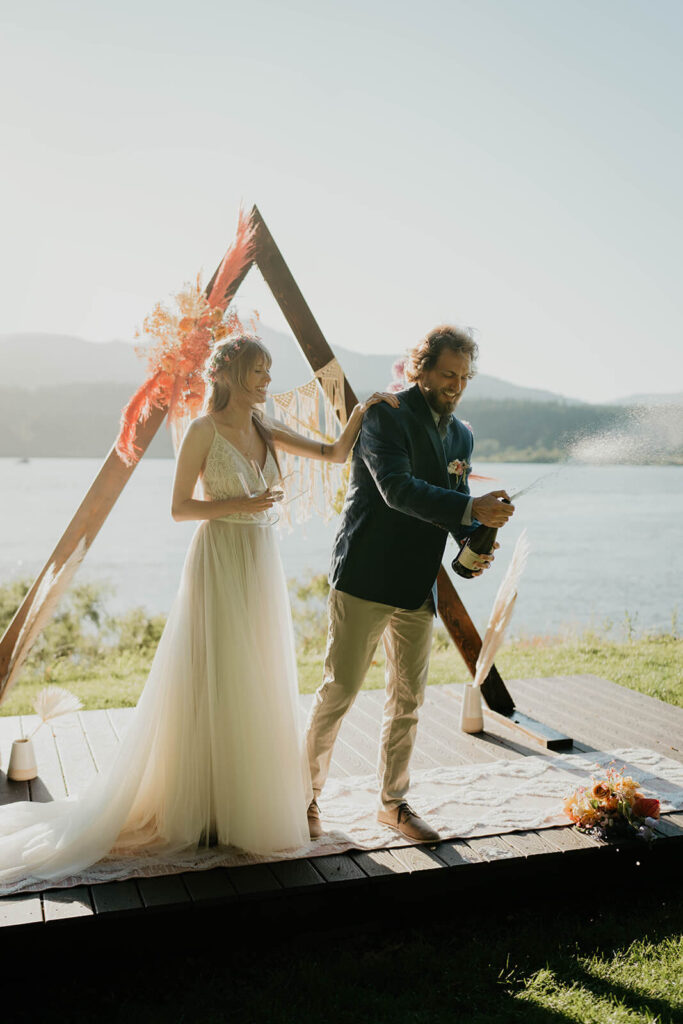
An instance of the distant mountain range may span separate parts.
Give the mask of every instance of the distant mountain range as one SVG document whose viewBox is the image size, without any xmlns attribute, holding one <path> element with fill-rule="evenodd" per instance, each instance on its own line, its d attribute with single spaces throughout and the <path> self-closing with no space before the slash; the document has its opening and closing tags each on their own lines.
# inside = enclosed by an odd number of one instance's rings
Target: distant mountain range
<svg viewBox="0 0 683 1024">
<path fill-rule="evenodd" d="M 0 334 L 0 456 L 100 457 L 108 451 L 115 437 L 120 411 L 146 374 L 146 364 L 126 342 L 93 343 L 66 334 Z M 481 373 L 474 378 L 462 403 L 461 415 L 472 423 L 477 441 L 478 457 L 536 460 L 560 458 L 569 439 L 623 426 L 632 411 L 627 406 L 683 405 L 683 395 L 637 395 L 603 406 L 582 402 L 552 392 L 522 387 Z M 273 358 L 272 391 L 285 391 L 310 379 L 311 371 L 293 337 L 262 324 L 259 331 Z M 364 354 L 337 347 L 336 354 L 359 398 L 386 388 L 393 378 L 392 367 L 399 355 Z M 173 454 L 168 431 L 160 430 L 148 450 L 152 456 L 167 457 Z"/>
<path fill-rule="evenodd" d="M 121 341 L 94 343 L 75 336 L 43 333 L 0 334 L 0 388 L 21 388 L 30 390 L 88 383 L 127 384 L 131 389 L 143 381 L 146 369 L 144 360 L 138 357 L 132 345 Z M 294 339 L 283 332 L 262 323 L 259 331 L 273 358 L 273 391 L 286 391 L 310 378 L 311 372 Z M 385 388 L 393 378 L 392 366 L 401 355 L 364 354 L 337 346 L 336 354 L 359 398 Z M 551 391 L 524 387 L 484 374 L 478 374 L 468 388 L 468 400 L 484 399 L 589 404 Z M 683 392 L 665 395 L 635 395 L 613 400 L 613 405 L 654 405 L 683 403 Z"/>
<path fill-rule="evenodd" d="M 146 369 L 144 360 L 139 358 L 131 344 L 120 341 L 94 343 L 75 336 L 44 333 L 0 334 L 0 388 L 24 388 L 29 390 L 87 383 L 120 383 L 135 387 L 143 381 Z M 259 331 L 273 358 L 273 391 L 286 391 L 310 378 L 310 370 L 292 336 L 262 323 Z M 337 346 L 336 354 L 357 394 L 361 397 L 385 388 L 392 379 L 392 366 L 402 355 L 364 354 Z M 591 404 L 550 391 L 520 386 L 486 374 L 478 374 L 468 388 L 468 399 L 482 399 Z M 615 399 L 611 404 L 620 406 L 683 404 L 683 392 L 667 394 L 638 394 Z"/>
</svg>

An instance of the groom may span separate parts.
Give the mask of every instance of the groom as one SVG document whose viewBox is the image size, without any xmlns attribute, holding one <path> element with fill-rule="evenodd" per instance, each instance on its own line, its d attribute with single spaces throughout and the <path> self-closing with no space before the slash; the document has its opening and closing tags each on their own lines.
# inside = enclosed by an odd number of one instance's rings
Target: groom
<svg viewBox="0 0 683 1024">
<path fill-rule="evenodd" d="M 416 736 L 418 710 L 424 698 L 437 597 L 436 579 L 449 531 L 461 542 L 479 523 L 500 528 L 514 512 L 503 490 L 472 499 L 469 495 L 468 479 L 473 443 L 471 431 L 452 414 L 474 370 L 478 348 L 466 331 L 449 325 L 434 328 L 409 354 L 404 373 L 413 386 L 399 393 L 399 408 L 381 402 L 368 409 L 353 454 L 349 487 L 333 550 L 330 578 L 329 627 L 322 685 L 317 690 L 305 733 L 314 799 L 307 810 L 311 838 L 322 835 L 317 799 L 328 775 L 333 746 L 343 718 L 360 689 L 381 636 L 386 653 L 386 692 L 378 769 L 381 807 L 377 819 L 412 840 L 437 841 L 440 836 L 408 805 L 409 763 Z M 487 556 L 479 560 L 478 576 L 493 560 Z"/>
</svg>

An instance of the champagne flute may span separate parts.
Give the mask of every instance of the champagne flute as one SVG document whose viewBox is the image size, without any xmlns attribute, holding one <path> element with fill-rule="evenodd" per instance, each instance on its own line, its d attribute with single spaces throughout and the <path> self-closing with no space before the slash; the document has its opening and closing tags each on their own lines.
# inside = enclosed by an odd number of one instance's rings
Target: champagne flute
<svg viewBox="0 0 683 1024">
<path fill-rule="evenodd" d="M 256 471 L 263 485 L 263 491 L 252 491 L 249 487 L 242 473 L 236 474 L 244 492 L 247 497 L 255 497 L 263 493 L 268 490 L 268 485 L 256 461 L 252 461 L 251 465 Z M 270 510 L 265 510 L 262 512 L 254 513 L 253 525 L 275 525 L 279 520 L 279 516 Z M 281 496 L 284 497 L 284 491 Z"/>
</svg>

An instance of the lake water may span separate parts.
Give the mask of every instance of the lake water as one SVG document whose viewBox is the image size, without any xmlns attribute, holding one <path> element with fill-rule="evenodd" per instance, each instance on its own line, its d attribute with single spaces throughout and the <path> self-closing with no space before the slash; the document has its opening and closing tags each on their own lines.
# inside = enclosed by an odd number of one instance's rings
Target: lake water
<svg viewBox="0 0 683 1024">
<path fill-rule="evenodd" d="M 520 530 L 527 528 L 531 552 L 518 597 L 512 633 L 547 635 L 589 625 L 621 632 L 629 620 L 637 631 L 670 628 L 676 609 L 681 608 L 681 524 L 683 520 L 683 467 L 563 465 L 541 486 L 519 500 L 514 518 L 499 534 L 501 548 L 493 568 L 476 580 L 457 580 L 456 587 L 480 632 L 485 626 L 491 604 Z M 79 579 L 108 580 L 116 589 L 107 606 L 114 612 L 139 604 L 154 612 L 167 612 L 176 589 L 186 549 L 196 523 L 173 523 L 169 509 L 174 462 L 144 458 L 92 546 L 81 569 Z M 100 467 L 96 459 L 35 459 L 23 464 L 11 459 L 0 459 L 0 583 L 16 577 L 33 577 L 41 569 Z M 286 575 L 293 579 L 326 571 L 337 519 L 327 524 L 315 520 L 279 537 Z M 511 493 L 557 466 L 482 463 L 473 469 L 496 480 L 473 483 L 473 494 L 504 486 Z M 448 541 L 447 565 L 455 554 L 455 545 Z"/>
</svg>

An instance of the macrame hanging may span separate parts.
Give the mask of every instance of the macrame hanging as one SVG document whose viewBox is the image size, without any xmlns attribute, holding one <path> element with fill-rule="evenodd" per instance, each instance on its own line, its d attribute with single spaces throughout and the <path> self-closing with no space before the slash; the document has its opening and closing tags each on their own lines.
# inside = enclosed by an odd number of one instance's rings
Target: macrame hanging
<svg viewBox="0 0 683 1024">
<path fill-rule="evenodd" d="M 285 427 L 313 440 L 328 444 L 335 442 L 347 420 L 344 396 L 344 375 L 338 361 L 334 359 L 317 371 L 313 379 L 286 392 L 271 394 L 268 411 L 272 419 Z M 293 522 L 302 523 L 315 514 L 327 522 L 340 509 L 349 475 L 349 463 L 344 465 L 299 457 L 280 450 L 278 454 L 287 495 L 285 502 L 278 509 L 282 521 L 291 528 Z"/>
</svg>

